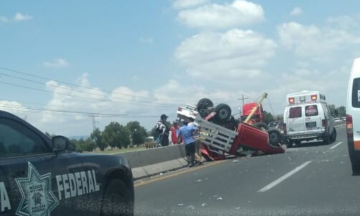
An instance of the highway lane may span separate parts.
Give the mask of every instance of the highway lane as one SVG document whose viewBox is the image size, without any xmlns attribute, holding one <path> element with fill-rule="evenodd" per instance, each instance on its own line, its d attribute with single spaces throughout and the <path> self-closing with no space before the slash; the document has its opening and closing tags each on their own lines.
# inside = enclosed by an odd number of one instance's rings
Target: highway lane
<svg viewBox="0 0 360 216">
<path fill-rule="evenodd" d="M 146 184 L 136 186 L 136 204 L 135 208 L 136 216 L 157 215 L 270 215 L 360 215 L 360 176 L 352 176 L 347 150 L 345 131 L 345 126 L 337 126 L 338 136 L 337 141 L 330 145 L 323 145 L 319 142 L 307 143 L 287 150 L 286 154 L 263 156 L 233 160 L 229 160 L 201 169 L 191 171 L 192 168 L 185 168 L 190 171 L 183 174 L 165 178 Z"/>
</svg>

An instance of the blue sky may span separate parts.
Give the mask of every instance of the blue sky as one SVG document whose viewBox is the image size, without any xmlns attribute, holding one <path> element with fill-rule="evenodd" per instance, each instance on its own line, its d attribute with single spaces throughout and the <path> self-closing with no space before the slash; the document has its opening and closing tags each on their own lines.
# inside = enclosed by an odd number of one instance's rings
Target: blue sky
<svg viewBox="0 0 360 216">
<path fill-rule="evenodd" d="M 323 91 L 331 104 L 344 105 L 347 81 L 352 59 L 359 55 L 360 31 L 358 10 L 360 3 L 353 1 L 320 0 L 316 1 L 224 1 L 220 0 L 106 1 L 52 1 L 36 1 L 29 2 L 12 0 L 0 2 L 0 66 L 29 74 L 16 73 L 0 69 L 0 107 L 23 117 L 43 130 L 66 135 L 90 134 L 92 127 L 89 116 L 57 113 L 48 110 L 78 111 L 105 114 L 138 114 L 134 116 L 97 117 L 97 124 L 101 129 L 111 121 L 118 121 L 123 124 L 131 120 L 139 120 L 148 130 L 152 127 L 161 113 L 167 113 L 174 121 L 177 106 L 187 103 L 193 103 L 203 97 L 209 97 L 216 103 L 224 102 L 229 104 L 235 113 L 242 103 L 238 99 L 242 94 L 254 100 L 265 91 L 269 93 L 270 102 L 265 102 L 265 109 L 280 115 L 285 107 L 285 94 L 306 89 Z M 7 85 L 1 82 L 6 82 L 16 86 Z"/>
</svg>

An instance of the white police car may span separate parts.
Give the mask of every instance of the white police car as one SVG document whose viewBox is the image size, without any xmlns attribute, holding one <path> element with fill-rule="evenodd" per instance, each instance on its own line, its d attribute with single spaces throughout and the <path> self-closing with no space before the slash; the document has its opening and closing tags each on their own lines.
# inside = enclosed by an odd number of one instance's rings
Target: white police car
<svg viewBox="0 0 360 216">
<path fill-rule="evenodd" d="M 76 215 L 96 216 L 101 215 L 133 215 L 134 207 L 134 188 L 132 172 L 127 160 L 120 156 L 112 156 L 96 154 L 85 154 L 73 153 L 66 151 L 70 141 L 62 136 L 55 136 L 52 140 L 27 122 L 7 112 L 0 111 L 0 215 L 38 216 L 63 215 L 69 216 Z"/>
</svg>

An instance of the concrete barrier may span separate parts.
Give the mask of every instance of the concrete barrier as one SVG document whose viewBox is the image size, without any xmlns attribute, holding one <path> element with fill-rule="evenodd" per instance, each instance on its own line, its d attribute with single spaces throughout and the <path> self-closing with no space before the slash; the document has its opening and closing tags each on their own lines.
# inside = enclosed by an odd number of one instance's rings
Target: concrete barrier
<svg viewBox="0 0 360 216">
<path fill-rule="evenodd" d="M 138 179 L 152 176 L 160 173 L 169 171 L 181 168 L 187 166 L 186 154 L 184 145 L 173 145 L 175 146 L 170 146 L 143 150 L 131 152 L 121 153 L 121 155 L 127 158 L 132 168 L 133 176 L 134 174 L 134 179 Z"/>
</svg>

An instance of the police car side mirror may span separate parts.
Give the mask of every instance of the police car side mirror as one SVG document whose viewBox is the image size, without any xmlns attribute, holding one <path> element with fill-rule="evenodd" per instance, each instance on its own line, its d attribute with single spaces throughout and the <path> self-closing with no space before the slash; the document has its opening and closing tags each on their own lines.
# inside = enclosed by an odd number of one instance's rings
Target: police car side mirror
<svg viewBox="0 0 360 216">
<path fill-rule="evenodd" d="M 70 140 L 67 138 L 63 136 L 55 136 L 52 138 L 52 142 L 54 147 L 53 151 L 56 152 L 58 152 L 63 151 L 67 149 L 70 143 Z"/>
</svg>

